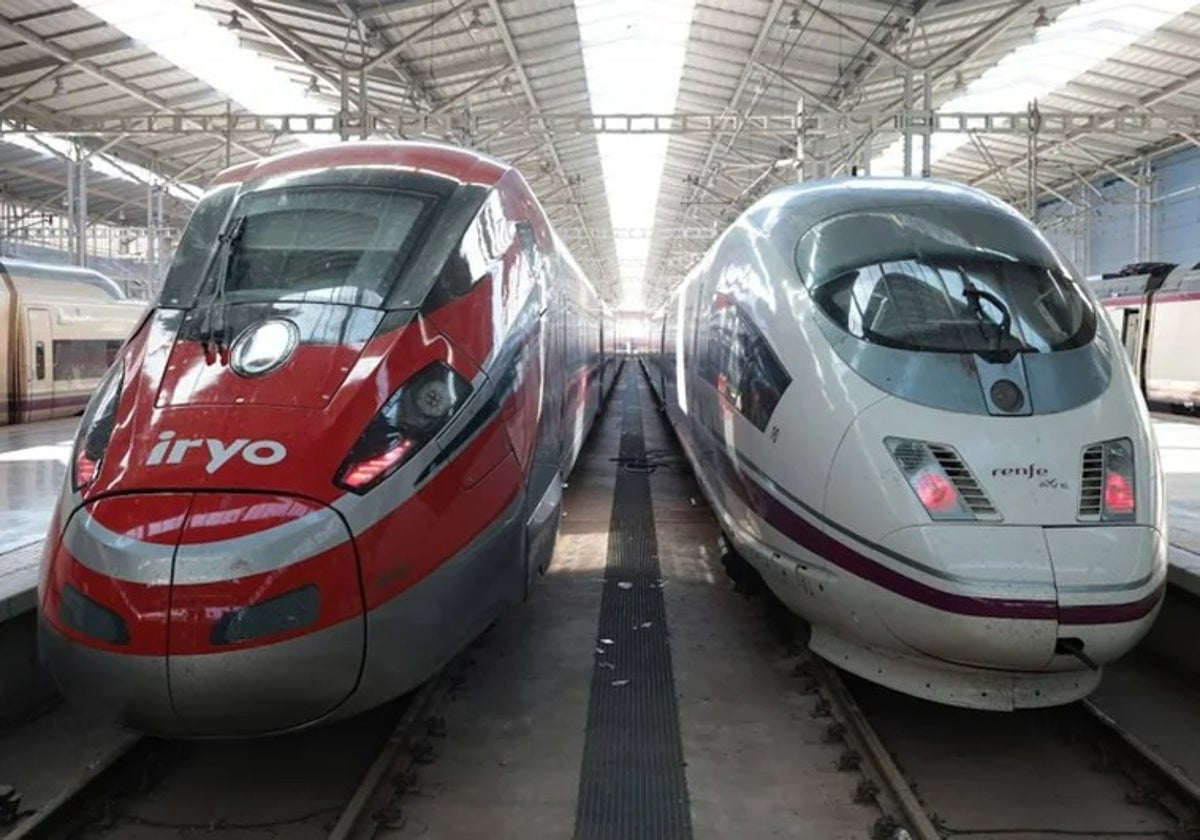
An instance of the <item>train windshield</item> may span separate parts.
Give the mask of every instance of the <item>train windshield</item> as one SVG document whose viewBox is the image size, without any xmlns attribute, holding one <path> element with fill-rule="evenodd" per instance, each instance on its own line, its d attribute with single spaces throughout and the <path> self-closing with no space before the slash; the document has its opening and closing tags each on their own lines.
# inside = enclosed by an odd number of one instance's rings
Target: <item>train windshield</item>
<svg viewBox="0 0 1200 840">
<path fill-rule="evenodd" d="M 1016 353 L 1047 353 L 1085 346 L 1095 334 L 1095 313 L 1085 293 L 1042 240 L 1016 220 L 999 214 L 960 208 L 929 208 L 920 213 L 871 211 L 838 216 L 814 227 L 801 240 L 796 253 L 801 274 L 815 301 L 836 324 L 856 337 L 877 344 L 915 351 L 968 353 L 1009 358 Z"/>
<path fill-rule="evenodd" d="M 382 305 L 431 199 L 421 194 L 393 190 L 312 186 L 253 191 L 242 196 L 230 212 L 233 195 L 212 194 L 199 203 L 180 244 L 179 254 L 164 285 L 162 298 L 165 305 L 189 305 L 199 295 L 212 294 L 218 286 L 225 301 L 232 303 L 250 301 L 319 301 L 374 306 Z"/>
</svg>

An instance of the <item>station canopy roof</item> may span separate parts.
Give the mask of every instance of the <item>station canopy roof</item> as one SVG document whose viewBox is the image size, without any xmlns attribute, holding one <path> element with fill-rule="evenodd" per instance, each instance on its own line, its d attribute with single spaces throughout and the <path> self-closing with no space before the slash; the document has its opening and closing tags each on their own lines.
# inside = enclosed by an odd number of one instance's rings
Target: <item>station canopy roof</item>
<svg viewBox="0 0 1200 840">
<path fill-rule="evenodd" d="M 340 135 L 433 138 L 475 147 L 516 165 L 528 179 L 580 263 L 609 301 L 631 307 L 655 304 L 738 213 L 774 186 L 817 177 L 904 171 L 903 126 L 910 126 L 913 173 L 923 170 L 926 127 L 937 126 L 928 153 L 931 174 L 980 186 L 1021 207 L 1052 197 L 1071 199 L 1085 184 L 1105 175 L 1134 183 L 1145 157 L 1200 143 L 1200 4 L 1172 0 L 486 0 L 0 0 L 0 188 L 10 197 L 50 208 L 62 206 L 71 158 L 88 158 L 88 213 L 110 221 L 139 223 L 156 186 L 172 223 L 181 225 L 202 185 L 222 167 L 304 144 L 336 142 Z"/>
</svg>

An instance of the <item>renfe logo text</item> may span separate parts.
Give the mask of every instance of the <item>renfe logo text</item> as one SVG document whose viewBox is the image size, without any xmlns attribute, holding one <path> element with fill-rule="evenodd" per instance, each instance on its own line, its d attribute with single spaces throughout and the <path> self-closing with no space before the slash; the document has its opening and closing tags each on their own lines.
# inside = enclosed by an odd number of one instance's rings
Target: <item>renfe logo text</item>
<svg viewBox="0 0 1200 840">
<path fill-rule="evenodd" d="M 999 477 L 1013 476 L 1029 478 L 1030 479 L 1046 476 L 1049 472 L 1048 468 L 1038 466 L 1032 463 L 1026 466 L 1000 467 L 992 470 L 992 475 Z"/>
</svg>

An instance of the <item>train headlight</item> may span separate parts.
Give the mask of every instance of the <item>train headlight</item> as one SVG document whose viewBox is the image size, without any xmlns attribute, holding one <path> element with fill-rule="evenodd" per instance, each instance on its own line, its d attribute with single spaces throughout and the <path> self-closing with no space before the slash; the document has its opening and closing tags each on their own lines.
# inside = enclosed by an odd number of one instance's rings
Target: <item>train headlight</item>
<svg viewBox="0 0 1200 840">
<path fill-rule="evenodd" d="M 73 456 L 73 488 L 78 491 L 88 486 L 95 480 L 114 427 L 117 409 L 123 384 L 123 363 L 118 360 L 105 374 L 92 397 L 82 418 Z"/>
<path fill-rule="evenodd" d="M 935 520 L 973 520 L 977 518 L 961 495 L 958 486 L 946 472 L 942 462 L 936 455 L 927 442 L 916 440 L 888 437 L 884 442 L 912 490 L 930 517 Z"/>
<path fill-rule="evenodd" d="M 358 494 L 365 493 L 398 469 L 437 434 L 449 421 L 471 392 L 471 385 L 445 364 L 437 362 L 423 369 L 391 395 L 368 425 L 339 469 L 335 481 L 338 486 Z"/>
</svg>

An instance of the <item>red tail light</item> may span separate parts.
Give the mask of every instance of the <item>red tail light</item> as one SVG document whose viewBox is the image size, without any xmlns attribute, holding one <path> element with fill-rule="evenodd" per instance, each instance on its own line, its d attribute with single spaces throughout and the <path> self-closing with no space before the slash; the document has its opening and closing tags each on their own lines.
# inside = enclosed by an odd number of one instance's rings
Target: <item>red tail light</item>
<svg viewBox="0 0 1200 840">
<path fill-rule="evenodd" d="M 883 440 L 912 490 L 930 517 L 935 520 L 976 520 L 975 513 L 965 502 L 958 488 L 946 473 L 944 468 L 932 450 L 931 445 L 953 452 L 945 444 L 931 444 L 924 441 L 889 437 Z"/>
<path fill-rule="evenodd" d="M 336 485 L 362 495 L 393 473 L 434 437 L 450 420 L 472 391 L 469 383 L 443 363 L 437 362 L 423 369 L 391 395 L 366 428 L 343 463 L 334 480 Z"/>
<path fill-rule="evenodd" d="M 958 495 L 956 489 L 950 480 L 940 473 L 924 473 L 916 479 L 914 486 L 919 499 L 926 508 L 932 512 L 947 512 L 955 508 L 958 504 Z"/>
<path fill-rule="evenodd" d="M 1135 516 L 1136 508 L 1134 458 L 1132 442 L 1127 438 L 1106 441 L 1103 445 L 1104 456 L 1103 461 L 1104 471 L 1102 520 L 1111 521 L 1132 520 Z"/>
<path fill-rule="evenodd" d="M 1110 473 L 1105 478 L 1104 499 L 1105 509 L 1111 513 L 1118 514 L 1133 514 L 1135 507 L 1134 491 L 1130 484 L 1120 474 Z"/>
<path fill-rule="evenodd" d="M 77 492 L 94 482 L 112 433 L 123 383 L 123 364 L 119 359 L 105 374 L 93 395 L 82 418 L 73 456 L 73 486 Z"/>
</svg>

